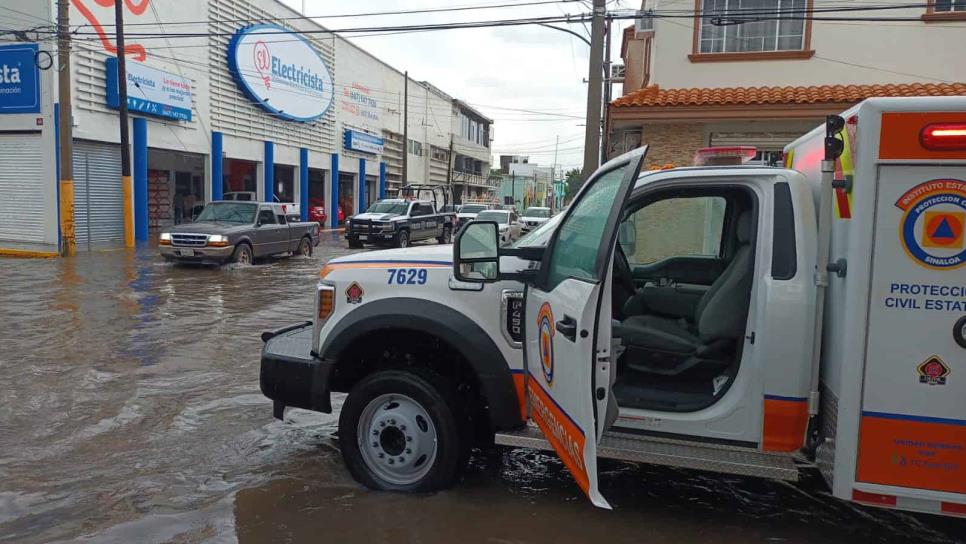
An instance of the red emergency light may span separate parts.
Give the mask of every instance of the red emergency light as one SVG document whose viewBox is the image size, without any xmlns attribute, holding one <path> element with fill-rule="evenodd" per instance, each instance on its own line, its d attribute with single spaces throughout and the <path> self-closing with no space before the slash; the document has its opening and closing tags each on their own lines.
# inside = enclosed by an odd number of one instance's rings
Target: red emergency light
<svg viewBox="0 0 966 544">
<path fill-rule="evenodd" d="M 935 123 L 924 126 L 920 134 L 920 141 L 922 146 L 927 149 L 941 151 L 962 150 L 966 150 L 966 123 L 957 123 L 953 124 L 949 123 L 941 124 Z"/>
<path fill-rule="evenodd" d="M 696 165 L 737 165 L 746 163 L 755 157 L 757 153 L 757 149 L 752 146 L 720 146 L 716 147 L 708 147 L 700 149 L 696 152 L 694 160 Z"/>
</svg>

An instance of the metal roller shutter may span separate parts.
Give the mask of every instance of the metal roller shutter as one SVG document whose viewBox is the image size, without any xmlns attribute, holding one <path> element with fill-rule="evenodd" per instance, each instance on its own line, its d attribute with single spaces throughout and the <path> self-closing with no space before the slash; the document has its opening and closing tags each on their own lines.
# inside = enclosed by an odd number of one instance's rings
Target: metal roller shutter
<svg viewBox="0 0 966 544">
<path fill-rule="evenodd" d="M 44 189 L 43 168 L 44 156 L 40 134 L 0 134 L 0 241 L 44 243 Z"/>
<path fill-rule="evenodd" d="M 123 205 L 123 192 L 121 180 L 120 149 L 118 145 L 90 142 L 74 141 L 75 231 L 78 248 L 84 249 L 95 246 L 123 244 L 124 238 Z"/>
</svg>

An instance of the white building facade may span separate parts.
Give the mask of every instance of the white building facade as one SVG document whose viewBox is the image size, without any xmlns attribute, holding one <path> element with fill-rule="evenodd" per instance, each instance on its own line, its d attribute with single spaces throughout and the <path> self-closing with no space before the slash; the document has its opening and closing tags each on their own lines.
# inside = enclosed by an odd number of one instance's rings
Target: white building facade
<svg viewBox="0 0 966 544">
<path fill-rule="evenodd" d="M 253 193 L 256 199 L 295 203 L 306 218 L 311 208 L 325 210 L 329 227 L 407 182 L 452 183 L 456 168 L 449 149 L 462 135 L 453 133 L 458 102 L 429 84 L 408 81 L 408 116 L 404 113 L 406 77 L 399 71 L 275 0 L 153 0 L 124 6 L 134 190 L 130 201 L 125 201 L 121 178 L 118 107 L 113 8 L 84 0 L 70 2 L 72 112 L 61 112 L 57 90 L 56 1 L 2 0 L 6 26 L 27 32 L 19 36 L 32 41 L 0 43 L 0 194 L 0 248 L 55 253 L 62 242 L 59 175 L 61 161 L 57 121 L 61 114 L 72 116 L 74 224 L 78 250 L 124 243 L 124 206 L 133 205 L 137 240 L 146 240 L 151 230 L 189 219 L 206 202 L 222 198 L 227 193 Z M 4 77 L 3 66 L 18 67 L 18 78 Z M 403 173 L 403 154 L 408 148 L 407 173 Z M 484 172 L 489 168 L 488 145 L 486 149 Z"/>
</svg>

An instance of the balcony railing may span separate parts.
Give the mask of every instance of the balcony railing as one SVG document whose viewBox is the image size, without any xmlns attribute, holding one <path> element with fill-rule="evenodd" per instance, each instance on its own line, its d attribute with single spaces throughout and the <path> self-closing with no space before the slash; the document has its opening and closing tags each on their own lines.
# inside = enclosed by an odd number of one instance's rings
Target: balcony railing
<svg viewBox="0 0 966 544">
<path fill-rule="evenodd" d="M 454 171 L 453 174 L 453 182 L 459 184 L 463 184 L 477 186 L 494 187 L 497 185 L 489 179 L 489 177 L 482 174 L 470 172 Z"/>
</svg>

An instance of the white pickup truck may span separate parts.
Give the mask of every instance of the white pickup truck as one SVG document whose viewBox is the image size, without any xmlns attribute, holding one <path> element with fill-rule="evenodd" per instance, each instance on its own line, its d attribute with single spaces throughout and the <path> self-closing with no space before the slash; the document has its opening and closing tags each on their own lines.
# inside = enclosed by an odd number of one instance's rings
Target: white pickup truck
<svg viewBox="0 0 966 544">
<path fill-rule="evenodd" d="M 331 391 L 347 392 L 338 423 L 344 461 L 355 478 L 373 489 L 412 491 L 440 489 L 454 484 L 472 446 L 480 441 L 555 451 L 594 505 L 609 507 L 597 480 L 597 459 L 606 458 L 784 480 L 797 480 L 800 470 L 819 470 L 836 498 L 874 506 L 955 516 L 966 515 L 966 241 L 966 98 L 871 99 L 818 127 L 786 148 L 787 167 L 699 167 L 639 173 L 646 147 L 605 163 L 580 190 L 545 244 L 500 248 L 496 223 L 474 221 L 461 228 L 454 245 L 361 253 L 328 261 L 321 273 L 312 321 L 263 334 L 260 382 L 279 419 L 290 406 L 329 413 Z"/>
</svg>

